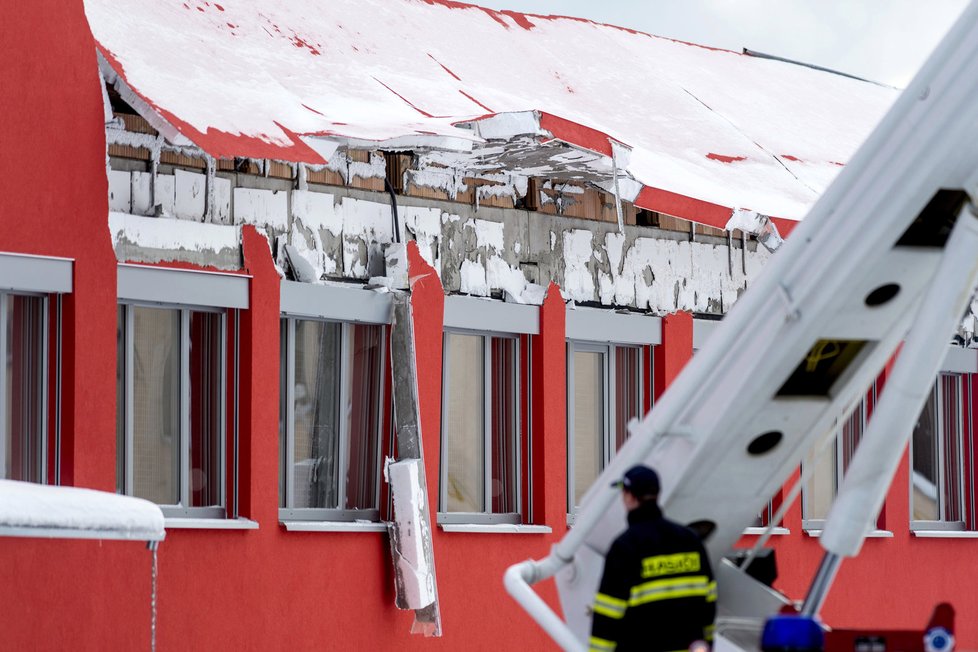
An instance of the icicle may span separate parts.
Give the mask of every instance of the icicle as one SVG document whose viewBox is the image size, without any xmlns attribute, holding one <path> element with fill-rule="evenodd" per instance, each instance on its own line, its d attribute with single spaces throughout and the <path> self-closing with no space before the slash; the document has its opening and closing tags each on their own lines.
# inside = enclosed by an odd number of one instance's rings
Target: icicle
<svg viewBox="0 0 978 652">
<path fill-rule="evenodd" d="M 151 616 L 151 652 L 156 652 L 156 634 L 157 612 L 157 592 L 158 562 L 157 553 L 159 541 L 149 541 L 147 546 L 151 552 L 152 557 L 151 566 L 151 594 L 150 598 Z"/>
</svg>

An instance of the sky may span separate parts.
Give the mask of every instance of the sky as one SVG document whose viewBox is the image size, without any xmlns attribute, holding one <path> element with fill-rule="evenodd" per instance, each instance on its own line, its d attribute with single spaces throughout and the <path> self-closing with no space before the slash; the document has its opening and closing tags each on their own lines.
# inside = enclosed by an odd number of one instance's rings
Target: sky
<svg viewBox="0 0 978 652">
<path fill-rule="evenodd" d="M 485 0 L 470 0 L 485 6 L 531 13 L 581 16 L 672 38 L 738 51 L 744 48 L 825 67 L 901 88 L 905 86 L 967 4 L 966 0 L 768 0 Z"/>
</svg>

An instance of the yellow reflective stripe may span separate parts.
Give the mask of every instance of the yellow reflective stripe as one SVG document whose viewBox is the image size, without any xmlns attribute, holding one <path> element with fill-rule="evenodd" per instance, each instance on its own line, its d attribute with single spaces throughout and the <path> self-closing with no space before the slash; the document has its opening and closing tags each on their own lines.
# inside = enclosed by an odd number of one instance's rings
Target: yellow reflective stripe
<svg viewBox="0 0 978 652">
<path fill-rule="evenodd" d="M 592 636 L 589 640 L 589 652 L 613 652 L 616 647 L 616 643 L 614 642 Z"/>
<path fill-rule="evenodd" d="M 629 601 L 629 606 L 634 606 L 656 601 L 689 597 L 706 597 L 708 593 L 708 585 L 709 581 L 706 576 L 686 576 L 686 577 L 663 579 L 649 582 L 633 587 Z"/>
<path fill-rule="evenodd" d="M 706 597 L 706 602 L 715 602 L 717 599 L 717 586 L 716 581 L 711 581 L 708 586 L 708 591 Z"/>
<path fill-rule="evenodd" d="M 624 615 L 628 605 L 627 601 L 604 594 L 596 594 L 593 610 L 594 612 L 614 619 L 621 619 Z"/>
<path fill-rule="evenodd" d="M 704 635 L 707 642 L 712 642 L 714 637 L 715 625 L 711 624 L 704 627 Z"/>
<path fill-rule="evenodd" d="M 682 573 L 690 573 L 700 571 L 701 567 L 700 553 L 696 552 L 688 552 L 654 556 L 642 559 L 642 579 L 665 575 L 674 575 Z"/>
</svg>

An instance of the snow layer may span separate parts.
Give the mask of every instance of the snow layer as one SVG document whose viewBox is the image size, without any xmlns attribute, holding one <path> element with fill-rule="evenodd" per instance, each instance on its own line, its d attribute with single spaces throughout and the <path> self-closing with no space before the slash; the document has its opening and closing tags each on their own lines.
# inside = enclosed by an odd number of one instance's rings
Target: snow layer
<svg viewBox="0 0 978 652">
<path fill-rule="evenodd" d="M 0 480 L 0 536 L 7 529 L 17 530 L 19 535 L 27 535 L 26 531 L 42 530 L 39 536 L 61 536 L 73 538 L 119 538 L 141 540 L 161 540 L 165 535 L 163 514 L 158 506 L 146 500 L 82 488 L 48 486 L 10 480 Z"/>
<path fill-rule="evenodd" d="M 458 124 L 491 114 L 516 113 L 520 132 L 536 132 L 530 111 L 543 112 L 596 130 L 563 129 L 564 138 L 583 140 L 577 144 L 610 153 L 607 136 L 633 149 L 619 169 L 645 186 L 712 203 L 790 219 L 800 219 L 896 98 L 896 90 L 801 66 L 688 44 L 579 19 L 500 12 L 443 0 L 343 0 L 270 3 L 259 0 L 156 0 L 86 0 L 85 6 L 95 38 L 111 65 L 139 95 L 193 141 L 215 155 L 250 155 L 325 163 L 299 136 L 312 134 L 379 141 L 452 137 L 479 141 L 476 131 L 459 128 Z M 374 162 L 348 166 L 346 174 L 374 174 Z M 485 137 L 514 135 L 487 128 Z"/>
<path fill-rule="evenodd" d="M 239 249 L 241 240 L 240 231 L 237 227 L 164 218 L 145 217 L 116 212 L 109 212 L 109 227 L 114 247 L 124 241 L 144 248 L 170 250 L 180 250 L 218 253 L 227 249 Z"/>
</svg>

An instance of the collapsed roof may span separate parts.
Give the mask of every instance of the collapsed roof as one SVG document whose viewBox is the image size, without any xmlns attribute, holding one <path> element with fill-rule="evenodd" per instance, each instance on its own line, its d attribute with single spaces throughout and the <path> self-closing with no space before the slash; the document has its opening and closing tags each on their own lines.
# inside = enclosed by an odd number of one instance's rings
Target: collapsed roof
<svg viewBox="0 0 978 652">
<path fill-rule="evenodd" d="M 157 0 L 86 0 L 86 9 L 101 56 L 103 74 L 169 141 L 196 145 L 214 157 L 254 157 L 321 165 L 339 147 L 416 151 L 435 164 L 469 170 L 573 179 L 594 183 L 639 207 L 714 226 L 751 229 L 751 222 L 769 215 L 784 228 L 801 219 L 886 111 L 898 90 L 790 63 L 689 44 L 582 19 L 501 12 L 445 0 L 343 0 L 270 3 L 253 0 Z"/>
</svg>

